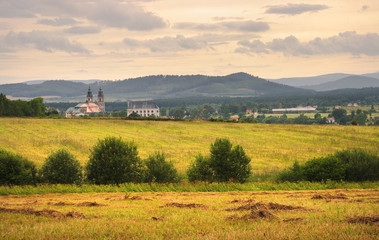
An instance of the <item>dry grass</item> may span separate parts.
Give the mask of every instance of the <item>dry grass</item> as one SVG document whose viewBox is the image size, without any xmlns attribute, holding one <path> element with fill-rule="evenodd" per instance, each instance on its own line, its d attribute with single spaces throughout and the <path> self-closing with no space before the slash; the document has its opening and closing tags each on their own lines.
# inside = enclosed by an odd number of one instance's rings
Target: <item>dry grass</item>
<svg viewBox="0 0 379 240">
<path fill-rule="evenodd" d="M 184 173 L 197 154 L 208 154 L 210 144 L 217 138 L 229 138 L 233 144 L 240 144 L 252 160 L 253 172 L 258 175 L 278 171 L 293 164 L 295 160 L 303 162 L 314 157 L 324 156 L 349 147 L 359 148 L 376 152 L 379 148 L 379 127 L 351 126 L 324 126 L 247 124 L 233 123 L 203 122 L 165 122 L 110 120 L 90 119 L 36 119 L 0 118 L 0 147 L 20 154 L 41 165 L 50 153 L 60 148 L 66 148 L 76 156 L 83 165 L 88 161 L 89 151 L 99 139 L 109 136 L 121 137 L 125 140 L 133 141 L 137 144 L 140 156 L 144 158 L 156 151 L 164 152 L 168 160 L 172 161 L 179 172 Z"/>
<path fill-rule="evenodd" d="M 378 238 L 378 230 L 377 226 L 379 206 L 376 202 L 379 198 L 377 190 L 350 189 L 350 190 L 292 191 L 266 192 L 265 194 L 253 192 L 197 193 L 131 193 L 125 200 L 125 193 L 94 193 L 72 194 L 14 195 L 0 196 L 0 209 L 13 209 L 0 211 L 0 239 L 18 239 L 22 238 L 35 239 L 185 239 L 368 239 Z M 315 194 L 336 196 L 341 193 L 345 194 L 349 199 L 336 199 L 339 201 L 318 201 L 310 198 Z M 255 203 L 255 207 L 233 213 L 224 209 L 242 204 Z M 85 202 L 95 202 L 103 205 L 98 207 L 79 206 Z M 354 202 L 353 199 L 361 199 L 363 202 Z M 133 201 L 127 200 L 132 198 L 141 199 Z M 144 202 L 142 199 L 152 199 Z"/>
</svg>

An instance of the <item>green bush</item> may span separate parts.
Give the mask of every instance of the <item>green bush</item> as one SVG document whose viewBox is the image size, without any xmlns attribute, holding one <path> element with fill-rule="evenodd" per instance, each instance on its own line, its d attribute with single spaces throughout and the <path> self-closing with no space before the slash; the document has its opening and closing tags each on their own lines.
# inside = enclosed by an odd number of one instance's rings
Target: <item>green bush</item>
<svg viewBox="0 0 379 240">
<path fill-rule="evenodd" d="M 316 158 L 306 162 L 302 170 L 305 180 L 312 181 L 316 181 L 337 180 L 345 180 L 345 170 L 346 168 L 343 162 L 338 158 L 332 155 L 326 157 Z"/>
<path fill-rule="evenodd" d="M 348 181 L 374 181 L 379 180 L 379 157 L 375 154 L 367 152 L 360 150 L 355 149 L 353 150 L 346 150 L 337 152 L 335 155 L 338 158 L 346 165 L 345 180 Z"/>
<path fill-rule="evenodd" d="M 379 180 L 379 158 L 376 154 L 363 151 L 364 150 L 343 150 L 345 151 L 340 151 L 326 157 L 317 158 L 310 160 L 303 165 L 299 165 L 296 161 L 292 168 L 284 169 L 278 176 L 278 181 L 290 181 L 292 182 L 305 180 L 310 181 L 342 180 L 347 181 L 375 181 Z"/>
<path fill-rule="evenodd" d="M 145 180 L 148 182 L 166 183 L 167 182 L 178 182 L 180 179 L 177 170 L 176 170 L 171 162 L 166 161 L 164 154 L 158 152 L 154 154 L 149 156 L 145 161 L 146 169 L 146 173 Z"/>
<path fill-rule="evenodd" d="M 245 153 L 242 147 L 237 144 L 234 148 L 228 139 L 216 139 L 214 144 L 211 144 L 210 149 L 210 157 L 203 157 L 199 155 L 194 163 L 190 167 L 187 172 L 190 181 L 193 180 L 203 180 L 223 182 L 230 181 L 245 182 L 251 173 L 250 159 Z"/>
<path fill-rule="evenodd" d="M 141 160 L 138 156 L 137 146 L 132 142 L 125 142 L 120 138 L 112 137 L 108 137 L 102 140 L 99 140 L 90 153 L 90 158 L 86 166 L 87 180 L 96 184 L 118 184 L 128 182 L 141 182 L 143 178 L 143 165 Z"/>
<path fill-rule="evenodd" d="M 210 159 L 209 157 L 205 157 L 200 154 L 198 156 L 197 154 L 195 161 L 192 163 L 187 171 L 188 180 L 191 181 L 208 181 L 212 182 L 214 179 L 214 173 L 210 166 Z"/>
<path fill-rule="evenodd" d="M 37 177 L 37 171 L 36 167 L 34 163 L 20 156 L 4 150 L 0 148 L 0 185 L 23 185 L 36 184 L 38 180 Z"/>
<path fill-rule="evenodd" d="M 48 156 L 43 165 L 41 169 L 41 175 L 42 179 L 48 182 L 54 184 L 67 184 L 80 183 L 82 178 L 82 169 L 79 162 L 71 153 L 64 149 L 60 149 Z"/>
<path fill-rule="evenodd" d="M 283 171 L 279 173 L 278 179 L 281 181 L 297 182 L 305 179 L 303 172 L 303 169 L 298 162 L 299 161 L 295 161 L 292 167 L 284 170 Z"/>
<path fill-rule="evenodd" d="M 215 180 L 222 182 L 233 180 L 239 182 L 245 182 L 251 173 L 251 167 L 249 164 L 251 160 L 246 155 L 242 147 L 238 145 L 232 148 L 232 145 L 228 139 L 216 139 L 215 143 L 211 144 L 210 151 L 210 166 L 214 173 Z"/>
</svg>

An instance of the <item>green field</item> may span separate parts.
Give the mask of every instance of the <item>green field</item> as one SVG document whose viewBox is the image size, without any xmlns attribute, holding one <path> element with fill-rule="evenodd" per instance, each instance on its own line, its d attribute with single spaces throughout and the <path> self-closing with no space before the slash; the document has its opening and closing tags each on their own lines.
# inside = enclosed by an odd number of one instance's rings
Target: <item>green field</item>
<svg viewBox="0 0 379 240">
<path fill-rule="evenodd" d="M 210 145 L 217 138 L 229 138 L 233 144 L 240 144 L 245 150 L 248 156 L 252 158 L 251 165 L 255 174 L 262 174 L 276 172 L 290 165 L 296 160 L 303 162 L 314 157 L 324 156 L 333 153 L 338 150 L 356 148 L 377 152 L 379 148 L 379 127 L 375 126 L 300 125 L 252 124 L 194 121 L 190 122 L 158 121 L 135 121 L 99 119 L 40 119 L 0 118 L 0 147 L 18 153 L 34 162 L 40 166 L 51 152 L 64 147 L 73 153 L 83 165 L 87 162 L 90 150 L 97 141 L 107 136 L 118 136 L 126 140 L 134 141 L 138 147 L 140 157 L 145 158 L 156 151 L 160 151 L 166 154 L 167 159 L 173 161 L 179 172 L 184 173 L 190 163 L 198 153 L 208 154 Z"/>
</svg>

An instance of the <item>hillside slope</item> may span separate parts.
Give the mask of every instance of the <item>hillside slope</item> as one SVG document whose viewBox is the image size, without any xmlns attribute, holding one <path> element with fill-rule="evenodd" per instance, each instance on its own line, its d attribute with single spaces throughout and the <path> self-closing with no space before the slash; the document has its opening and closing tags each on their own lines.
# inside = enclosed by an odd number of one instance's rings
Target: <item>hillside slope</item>
<svg viewBox="0 0 379 240">
<path fill-rule="evenodd" d="M 102 88 L 108 101 L 135 99 L 146 99 L 169 98 L 207 96 L 254 96 L 287 95 L 295 95 L 312 93 L 312 90 L 308 90 L 296 88 L 272 82 L 244 73 L 237 73 L 225 76 L 185 75 L 184 76 L 164 75 L 151 76 L 129 79 L 121 81 L 106 81 L 94 83 L 90 85 L 95 95 L 98 88 Z M 42 83 L 30 85 L 24 84 L 12 84 L 0 85 L 0 92 L 16 97 L 58 96 L 67 100 L 81 100 L 86 93 L 88 85 L 79 82 L 61 81 L 46 81 Z"/>
<path fill-rule="evenodd" d="M 379 79 L 369 77 L 361 76 L 350 76 L 334 81 L 316 85 L 308 86 L 302 86 L 303 88 L 310 89 L 317 91 L 327 91 L 339 89 L 354 88 L 358 89 L 362 88 L 375 87 L 379 87 Z"/>
</svg>

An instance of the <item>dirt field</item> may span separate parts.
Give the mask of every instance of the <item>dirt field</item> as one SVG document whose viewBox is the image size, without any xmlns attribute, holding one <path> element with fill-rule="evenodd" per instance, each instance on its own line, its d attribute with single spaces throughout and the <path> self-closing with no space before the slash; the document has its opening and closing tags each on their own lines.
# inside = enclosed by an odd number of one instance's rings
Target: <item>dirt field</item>
<svg viewBox="0 0 379 240">
<path fill-rule="evenodd" d="M 203 193 L 111 193 L 71 194 L 18 195 L 0 196 L 0 239 L 120 239 L 197 239 L 201 238 L 210 239 L 379 239 L 379 189 L 365 190 L 353 189 L 348 190 L 298 191 L 253 192 Z"/>
</svg>

